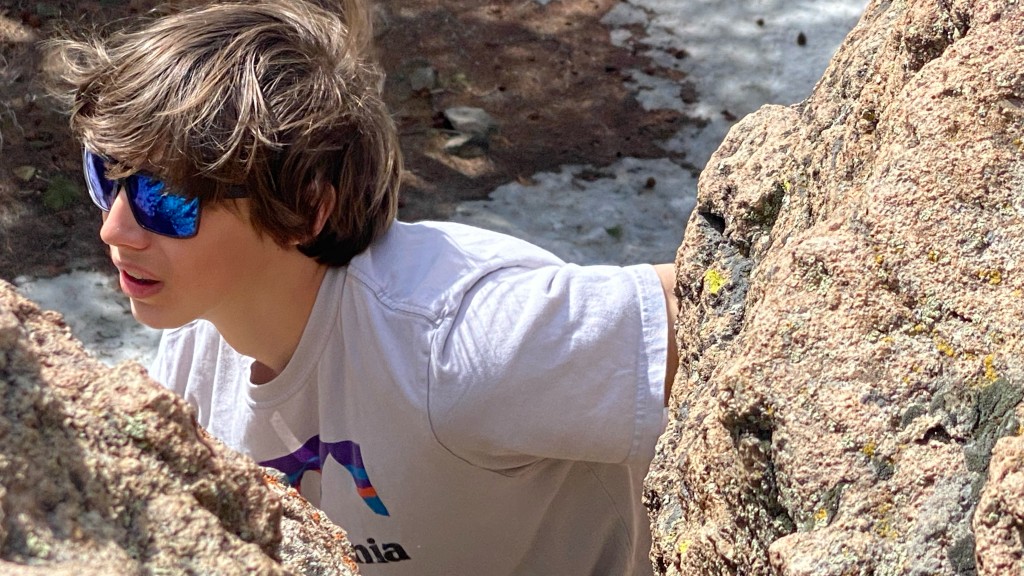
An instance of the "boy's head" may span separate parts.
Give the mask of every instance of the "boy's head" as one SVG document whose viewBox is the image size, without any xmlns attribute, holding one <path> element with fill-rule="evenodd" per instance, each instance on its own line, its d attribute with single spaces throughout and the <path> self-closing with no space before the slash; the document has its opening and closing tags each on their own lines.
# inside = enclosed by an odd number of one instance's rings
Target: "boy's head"
<svg viewBox="0 0 1024 576">
<path fill-rule="evenodd" d="M 396 214 L 401 158 L 397 136 L 381 95 L 383 77 L 369 57 L 370 29 L 367 11 L 354 1 L 333 11 L 303 0 L 216 3 L 167 15 L 103 40 L 60 42 L 58 51 L 73 95 L 71 129 L 88 149 L 108 159 L 109 178 L 120 178 L 138 170 L 150 172 L 186 194 L 209 203 L 235 195 L 240 186 L 251 201 L 251 220 L 254 228 L 283 246 L 296 244 L 307 255 L 329 265 L 344 265 L 390 225 Z"/>
</svg>

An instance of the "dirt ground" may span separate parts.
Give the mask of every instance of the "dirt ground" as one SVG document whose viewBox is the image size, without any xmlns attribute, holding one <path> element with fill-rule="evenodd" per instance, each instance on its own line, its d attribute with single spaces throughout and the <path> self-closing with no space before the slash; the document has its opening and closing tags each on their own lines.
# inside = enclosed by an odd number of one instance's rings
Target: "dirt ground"
<svg viewBox="0 0 1024 576">
<path fill-rule="evenodd" d="M 407 170 L 402 187 L 402 220 L 445 219 L 460 201 L 483 198 L 496 186 L 514 180 L 528 182 L 530 175 L 571 163 L 607 164 L 622 156 L 663 157 L 667 154 L 654 144 L 672 135 L 688 120 L 671 111 L 645 112 L 623 86 L 630 70 L 651 66 L 636 50 L 614 47 L 600 19 L 616 0 L 553 0 L 546 6 L 532 0 L 380 0 L 376 5 L 376 40 L 380 59 L 388 75 L 386 97 L 400 129 Z M 80 150 L 66 129 L 66 115 L 44 94 L 40 43 L 58 27 L 84 29 L 145 13 L 159 3 L 151 0 L 92 0 L 79 2 L 52 0 L 1 0 L 0 5 L 0 278 L 10 280 L 20 275 L 51 276 L 73 268 L 111 269 L 98 236 L 99 213 L 88 198 L 80 174 Z M 443 110 L 456 105 L 483 108 L 499 123 L 486 155 L 469 159 L 452 156 L 441 149 L 450 135 L 443 122 Z M 414 90 L 411 76 L 427 67 L 437 71 L 433 88 Z"/>
</svg>

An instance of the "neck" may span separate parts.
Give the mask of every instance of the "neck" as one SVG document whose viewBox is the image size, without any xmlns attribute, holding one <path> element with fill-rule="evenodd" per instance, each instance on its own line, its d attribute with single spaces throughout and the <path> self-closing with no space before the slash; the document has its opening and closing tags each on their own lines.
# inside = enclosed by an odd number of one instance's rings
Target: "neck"
<svg viewBox="0 0 1024 576">
<path fill-rule="evenodd" d="M 230 346 L 240 353 L 255 359 L 252 374 L 252 383 L 259 384 L 267 382 L 284 370 L 298 346 L 328 268 L 297 252 L 292 256 L 270 267 L 273 273 L 262 279 L 259 286 L 254 286 L 243 302 L 237 302 L 231 310 L 210 319 Z"/>
</svg>

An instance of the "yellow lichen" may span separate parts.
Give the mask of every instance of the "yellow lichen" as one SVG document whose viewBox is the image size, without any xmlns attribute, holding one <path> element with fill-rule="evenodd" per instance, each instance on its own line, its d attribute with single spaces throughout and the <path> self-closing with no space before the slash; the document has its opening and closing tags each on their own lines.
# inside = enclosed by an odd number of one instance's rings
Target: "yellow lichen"
<svg viewBox="0 0 1024 576">
<path fill-rule="evenodd" d="M 860 452 L 869 457 L 873 456 L 875 454 L 877 446 L 874 442 L 869 441 L 869 442 L 862 446 Z"/>
<path fill-rule="evenodd" d="M 999 375 L 994 366 L 995 360 L 995 354 L 989 354 L 983 359 L 984 371 L 986 380 L 991 383 L 996 381 L 999 377 Z"/>
<path fill-rule="evenodd" d="M 688 550 L 691 545 L 691 540 L 683 540 L 677 543 L 677 549 L 681 557 L 686 555 Z"/>
<path fill-rule="evenodd" d="M 875 257 L 875 262 L 878 266 L 883 264 L 885 260 L 885 256 L 882 254 L 876 254 Z"/>
<path fill-rule="evenodd" d="M 992 268 L 985 268 L 977 271 L 977 277 L 981 280 L 986 282 L 991 285 L 999 285 L 1002 281 L 1002 274 L 1000 270 Z"/>
<path fill-rule="evenodd" d="M 875 523 L 874 528 L 875 533 L 884 538 L 894 539 L 899 537 L 899 532 L 892 526 L 891 521 L 887 518 L 883 518 Z"/>
<path fill-rule="evenodd" d="M 704 277 L 705 286 L 710 294 L 715 295 L 725 286 L 728 280 L 727 277 L 715 268 L 711 268 L 705 272 Z"/>
<path fill-rule="evenodd" d="M 822 507 L 817 510 L 814 514 L 814 518 L 815 524 L 819 526 L 823 526 L 826 522 L 828 518 L 828 512 L 826 508 Z"/>
<path fill-rule="evenodd" d="M 884 538 L 888 538 L 893 539 L 899 537 L 899 532 L 893 526 L 891 515 L 892 505 L 889 503 L 884 503 L 877 508 L 878 519 L 874 524 L 873 529 L 875 533 Z"/>
<path fill-rule="evenodd" d="M 943 354 L 949 357 L 953 358 L 956 354 L 954 349 L 950 344 L 940 337 L 935 337 L 935 345 L 938 350 Z"/>
<path fill-rule="evenodd" d="M 929 251 L 927 256 L 929 261 L 933 262 L 933 263 L 938 261 L 939 257 L 939 255 L 937 251 L 933 250 L 929 250 Z"/>
</svg>

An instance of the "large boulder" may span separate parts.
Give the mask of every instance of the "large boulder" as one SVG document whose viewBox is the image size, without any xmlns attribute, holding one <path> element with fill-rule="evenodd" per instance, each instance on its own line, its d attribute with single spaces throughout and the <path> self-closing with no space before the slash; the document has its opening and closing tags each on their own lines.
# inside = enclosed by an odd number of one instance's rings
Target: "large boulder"
<svg viewBox="0 0 1024 576">
<path fill-rule="evenodd" d="M 768 106 L 737 123 L 706 167 L 699 183 L 699 198 L 676 259 L 682 307 L 676 329 L 682 359 L 671 401 L 671 422 L 660 442 L 645 493 L 655 537 L 652 559 L 660 574 L 721 575 L 1020 574 L 1024 568 L 1024 443 L 1020 437 L 1024 376 L 1024 7 L 1011 0 L 872 0 L 808 100 L 792 107 Z"/>
<path fill-rule="evenodd" d="M 0 573 L 15 575 L 237 574 L 351 576 L 357 573 L 346 534 L 286 486 L 245 457 L 233 452 L 198 428 L 192 411 L 183 400 L 151 381 L 142 367 L 129 362 L 110 369 L 86 354 L 55 312 L 44 312 L 0 280 Z"/>
</svg>

